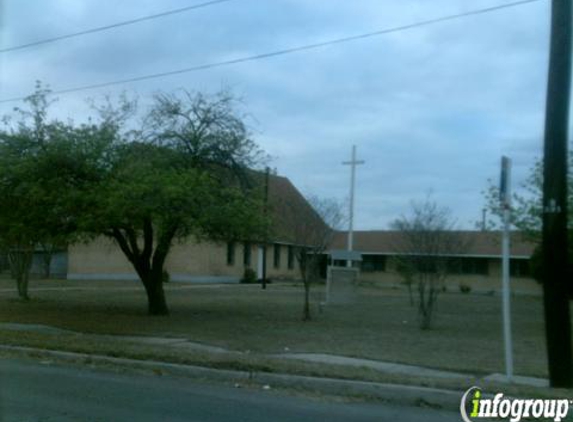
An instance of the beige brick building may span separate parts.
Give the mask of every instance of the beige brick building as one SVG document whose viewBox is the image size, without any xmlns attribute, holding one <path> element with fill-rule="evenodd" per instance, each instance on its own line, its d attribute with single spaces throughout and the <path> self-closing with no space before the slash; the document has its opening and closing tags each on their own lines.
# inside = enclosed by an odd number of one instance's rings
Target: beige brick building
<svg viewBox="0 0 573 422">
<path fill-rule="evenodd" d="M 191 237 L 184 242 L 174 244 L 165 263 L 172 281 L 209 282 L 237 282 L 242 278 L 246 268 L 252 268 L 257 274 L 258 278 L 262 278 L 263 268 L 263 244 L 251 242 L 197 242 Z M 273 219 L 273 226 L 266 247 L 266 274 L 268 279 L 299 279 L 299 266 L 295 256 L 296 247 L 291 229 L 295 220 L 299 218 L 315 219 L 317 224 L 323 223 L 301 194 L 287 178 L 272 175 L 269 179 L 269 212 Z M 68 250 L 68 269 L 67 278 L 75 280 L 137 280 L 138 278 L 132 266 L 116 244 L 112 240 L 102 237 L 87 244 L 78 244 L 70 246 Z"/>
<path fill-rule="evenodd" d="M 166 262 L 166 268 L 173 281 L 202 282 L 237 282 L 243 277 L 246 267 L 254 270 L 260 280 L 263 273 L 263 245 L 255 242 L 197 242 L 191 238 L 182 243 L 176 243 L 172 248 Z M 269 211 L 273 219 L 273 228 L 266 245 L 266 274 L 268 279 L 300 279 L 299 266 L 295 256 L 297 246 L 292 229 L 297 219 L 314 219 L 317 224 L 324 224 L 305 199 L 286 177 L 271 176 L 269 182 Z M 468 249 L 458 256 L 460 264 L 458 270 L 448 278 L 447 284 L 455 290 L 461 284 L 470 285 L 473 289 L 486 291 L 499 289 L 501 277 L 501 251 L 500 234 L 495 232 L 466 231 L 461 233 L 468 241 Z M 67 278 L 77 280 L 136 280 L 137 276 L 131 265 L 114 242 L 102 237 L 88 244 L 77 244 L 69 247 Z M 362 253 L 361 280 L 398 286 L 402 281 L 397 271 L 396 231 L 354 231 L 354 250 Z M 529 262 L 535 246 L 516 233 L 512 235 L 511 264 L 512 288 L 516 291 L 538 291 L 539 287 L 530 275 Z M 337 232 L 331 245 L 332 250 L 346 248 L 346 232 Z M 322 275 L 327 274 L 323 267 Z"/>
<path fill-rule="evenodd" d="M 450 274 L 446 282 L 447 288 L 458 289 L 461 284 L 468 285 L 475 290 L 488 291 L 499 290 L 501 283 L 501 233 L 480 231 L 462 231 L 458 233 L 467 241 L 467 249 L 455 257 L 459 261 L 458 268 Z M 397 270 L 398 263 L 396 247 L 400 234 L 393 231 L 354 231 L 354 249 L 362 254 L 361 272 L 360 277 L 362 281 L 378 282 L 393 285 L 398 285 L 403 282 Z M 532 292 L 540 292 L 540 285 L 532 278 L 530 268 L 530 260 L 536 245 L 526 240 L 519 233 L 512 233 L 510 268 L 513 291 Z M 345 249 L 347 232 L 337 232 L 331 247 L 333 249 Z"/>
</svg>

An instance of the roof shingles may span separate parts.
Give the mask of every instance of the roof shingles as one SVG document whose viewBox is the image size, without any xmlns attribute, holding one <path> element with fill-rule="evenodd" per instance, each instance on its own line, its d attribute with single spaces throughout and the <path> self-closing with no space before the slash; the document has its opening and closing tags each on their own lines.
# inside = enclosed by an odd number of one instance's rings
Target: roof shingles
<svg viewBox="0 0 573 422">
<path fill-rule="evenodd" d="M 390 231 L 353 231 L 353 238 L 354 250 L 359 251 L 365 254 L 371 253 L 376 254 L 385 254 L 390 255 L 400 253 L 395 246 L 400 237 L 400 232 Z M 468 240 L 467 249 L 461 254 L 468 256 L 498 257 L 501 256 L 501 233 L 492 231 L 457 231 Z M 511 256 L 516 257 L 530 257 L 535 249 L 535 243 L 526 240 L 521 234 L 514 232 L 511 237 Z M 332 249 L 346 249 L 346 244 L 347 232 L 337 232 L 330 247 Z"/>
</svg>

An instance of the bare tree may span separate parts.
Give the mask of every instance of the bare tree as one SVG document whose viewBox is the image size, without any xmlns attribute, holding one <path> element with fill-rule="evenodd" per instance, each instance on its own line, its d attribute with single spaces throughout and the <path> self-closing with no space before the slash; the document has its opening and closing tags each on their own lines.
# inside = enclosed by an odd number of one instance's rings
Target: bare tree
<svg viewBox="0 0 573 422">
<path fill-rule="evenodd" d="M 419 323 L 421 329 L 429 329 L 431 326 L 439 294 L 442 290 L 449 271 L 458 261 L 457 257 L 467 249 L 468 245 L 464 235 L 455 230 L 455 220 L 451 217 L 451 211 L 446 207 L 441 207 L 429 198 L 422 202 L 412 202 L 411 216 L 404 216 L 394 221 L 391 225 L 396 232 L 394 241 L 394 245 L 398 252 L 397 262 L 399 271 L 407 284 L 417 286 Z"/>
<path fill-rule="evenodd" d="M 303 322 L 311 320 L 310 301 L 311 284 L 319 278 L 320 262 L 332 240 L 334 234 L 343 224 L 345 217 L 340 203 L 332 199 L 325 199 L 310 195 L 307 200 L 311 208 L 305 217 L 297 219 L 293 224 L 293 230 L 295 242 L 298 246 L 295 255 L 299 265 L 300 273 L 304 288 Z"/>
</svg>

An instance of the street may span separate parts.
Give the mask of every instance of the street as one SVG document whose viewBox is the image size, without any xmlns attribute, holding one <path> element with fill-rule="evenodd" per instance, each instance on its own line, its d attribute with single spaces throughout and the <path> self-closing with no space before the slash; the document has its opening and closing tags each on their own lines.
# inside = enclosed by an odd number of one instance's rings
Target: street
<svg viewBox="0 0 573 422">
<path fill-rule="evenodd" d="M 383 404 L 329 402 L 325 399 L 314 399 L 290 396 L 279 391 L 251 389 L 204 383 L 185 378 L 136 373 L 118 373 L 99 369 L 85 368 L 17 359 L 5 359 L 0 362 L 0 422 L 51 421 L 99 421 L 103 422 L 120 421 L 277 421 L 315 422 L 320 421 L 460 421 L 460 414 L 431 409 L 403 407 Z"/>
</svg>

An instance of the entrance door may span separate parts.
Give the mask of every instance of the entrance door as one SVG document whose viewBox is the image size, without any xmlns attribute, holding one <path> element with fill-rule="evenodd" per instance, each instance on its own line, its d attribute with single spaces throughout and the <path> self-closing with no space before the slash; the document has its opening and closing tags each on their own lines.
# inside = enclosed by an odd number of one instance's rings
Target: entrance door
<svg viewBox="0 0 573 422">
<path fill-rule="evenodd" d="M 263 254 L 263 247 L 259 245 L 258 249 L 257 260 L 257 278 L 258 280 L 262 280 L 263 276 L 263 267 L 264 263 Z"/>
</svg>

